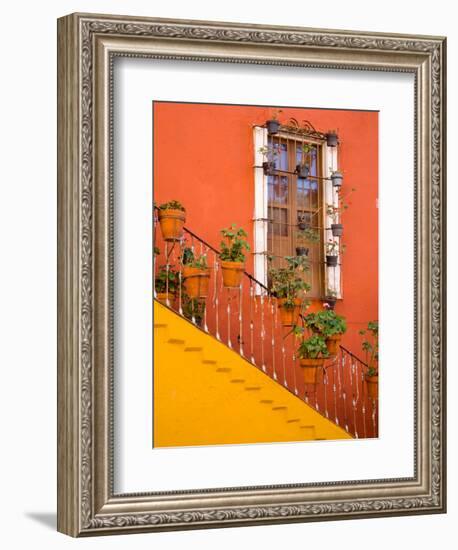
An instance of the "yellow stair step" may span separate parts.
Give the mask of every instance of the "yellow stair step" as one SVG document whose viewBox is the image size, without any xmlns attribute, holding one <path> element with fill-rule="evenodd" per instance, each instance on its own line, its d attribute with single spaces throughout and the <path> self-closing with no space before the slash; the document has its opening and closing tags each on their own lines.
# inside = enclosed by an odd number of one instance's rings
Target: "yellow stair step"
<svg viewBox="0 0 458 550">
<path fill-rule="evenodd" d="M 154 302 L 155 325 L 154 330 L 154 424 L 153 443 L 158 447 L 196 445 L 217 445 L 224 444 L 315 440 L 319 434 L 319 439 L 336 439 L 351 438 L 346 432 L 332 423 L 240 355 L 161 304 Z"/>
</svg>

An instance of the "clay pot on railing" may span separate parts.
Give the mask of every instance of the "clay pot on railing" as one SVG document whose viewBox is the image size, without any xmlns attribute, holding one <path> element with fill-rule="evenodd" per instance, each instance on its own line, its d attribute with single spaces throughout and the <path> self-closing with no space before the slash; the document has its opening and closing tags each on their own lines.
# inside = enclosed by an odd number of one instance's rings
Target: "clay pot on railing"
<svg viewBox="0 0 458 550">
<path fill-rule="evenodd" d="M 288 327 L 299 324 L 299 318 L 301 310 L 302 301 L 297 298 L 293 300 L 294 305 L 289 305 L 287 302 L 290 300 L 283 298 L 278 300 L 278 305 L 280 313 L 280 321 L 284 327 Z"/>
<path fill-rule="evenodd" d="M 184 287 L 187 295 L 191 298 L 204 298 L 208 296 L 209 288 L 210 273 L 209 268 L 199 268 L 184 265 L 182 274 Z"/>
<path fill-rule="evenodd" d="M 333 223 L 335 224 L 331 224 L 331 228 L 333 237 L 339 237 L 343 236 L 343 224 L 337 223 Z"/>
<path fill-rule="evenodd" d="M 305 384 L 316 384 L 318 381 L 318 374 L 319 370 L 323 367 L 325 359 L 323 358 L 314 358 L 316 359 L 309 358 L 304 359 L 300 359 L 300 365 L 303 370 L 304 380 Z"/>
<path fill-rule="evenodd" d="M 263 167 L 264 174 L 270 176 L 274 176 L 276 173 L 276 166 L 274 161 L 264 161 L 262 165 Z"/>
<path fill-rule="evenodd" d="M 223 282 L 223 286 L 227 288 L 240 288 L 244 272 L 245 263 L 241 262 L 221 261 L 221 267 Z"/>
<path fill-rule="evenodd" d="M 183 236 L 183 229 L 185 221 L 185 212 L 181 210 L 169 209 L 159 210 L 158 214 L 158 218 L 160 225 L 164 241 L 180 241 Z"/>
<path fill-rule="evenodd" d="M 309 250 L 309 248 L 305 247 L 296 247 L 296 255 L 299 256 L 308 256 Z"/>
<path fill-rule="evenodd" d="M 378 399 L 378 374 L 373 376 L 369 376 L 365 375 L 365 379 L 367 391 L 367 395 L 372 399 L 374 400 Z"/>
<path fill-rule="evenodd" d="M 338 136 L 336 132 L 331 131 L 326 134 L 326 143 L 328 147 L 336 147 L 338 144 Z"/>
<path fill-rule="evenodd" d="M 308 165 L 304 164 L 300 164 L 296 165 L 296 172 L 299 178 L 305 179 L 308 178 L 310 171 L 310 169 Z"/>
<path fill-rule="evenodd" d="M 333 334 L 335 335 L 328 336 L 326 339 L 326 346 L 330 355 L 334 355 L 333 356 L 337 354 L 342 336 L 342 334 Z"/>
<path fill-rule="evenodd" d="M 331 175 L 330 178 L 332 182 L 333 187 L 336 188 L 340 188 L 342 185 L 343 181 L 343 177 L 342 173 L 338 171 L 334 171 Z"/>
<path fill-rule="evenodd" d="M 324 304 L 328 304 L 327 305 L 330 310 L 334 310 L 337 300 L 337 298 L 335 297 L 329 296 L 331 297 L 325 297 L 323 301 Z"/>
<path fill-rule="evenodd" d="M 274 135 L 278 133 L 279 132 L 280 124 L 279 120 L 274 119 L 266 120 L 266 124 L 268 135 Z"/>
<path fill-rule="evenodd" d="M 338 256 L 336 255 L 326 255 L 326 265 L 329 267 L 336 267 L 338 264 Z"/>
<path fill-rule="evenodd" d="M 156 295 L 156 299 L 160 302 L 165 305 L 171 306 L 174 302 L 176 298 L 176 297 L 175 293 L 169 292 L 157 292 Z"/>
</svg>

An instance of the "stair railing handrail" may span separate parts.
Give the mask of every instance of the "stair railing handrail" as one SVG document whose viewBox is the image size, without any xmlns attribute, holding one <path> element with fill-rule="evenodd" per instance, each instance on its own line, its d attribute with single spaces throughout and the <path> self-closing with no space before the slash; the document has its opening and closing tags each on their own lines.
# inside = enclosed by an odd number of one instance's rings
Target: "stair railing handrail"
<svg viewBox="0 0 458 550">
<path fill-rule="evenodd" d="M 261 299 L 252 310 L 251 301 L 249 301 L 249 322 L 243 324 L 242 311 L 242 290 L 239 295 L 239 310 L 235 310 L 235 326 L 240 328 L 238 342 L 231 338 L 231 302 L 219 303 L 216 281 L 214 288 L 214 298 L 210 302 L 215 313 L 216 330 L 214 336 L 232 349 L 240 347 L 239 354 L 298 397 L 297 378 L 298 358 L 296 352 L 285 347 L 284 335 L 276 336 L 274 332 L 278 322 L 277 315 L 274 311 L 275 296 L 268 287 L 244 269 L 243 274 L 248 278 L 250 287 L 248 301 L 257 296 L 252 293 L 253 285 L 261 290 Z M 372 401 L 372 415 L 370 419 L 363 388 L 364 370 L 369 369 L 369 365 L 341 344 L 340 350 L 323 370 L 323 384 L 321 390 L 321 398 L 318 398 L 318 389 L 314 394 L 305 389 L 305 396 L 300 398 L 314 408 L 321 414 L 358 438 L 358 430 L 366 437 L 366 425 L 372 418 L 372 425 L 369 429 L 373 436 L 377 433 L 376 410 Z M 184 225 L 183 231 L 207 250 L 215 254 L 214 265 L 218 272 L 220 251 Z M 226 328 L 228 334 L 223 336 L 219 329 L 219 322 L 224 316 L 227 321 Z M 257 314 L 261 324 L 261 330 L 255 334 L 253 322 Z M 209 332 L 205 308 L 203 322 L 197 326 Z M 273 315 L 269 330 L 265 328 L 264 315 Z M 254 341 L 260 338 L 262 343 L 254 356 Z M 286 362 L 292 362 L 292 368 L 288 373 L 285 369 Z M 246 335 L 249 353 L 242 349 Z M 183 315 L 180 292 L 178 313 Z M 180 251 L 184 245 L 185 238 L 179 240 Z M 362 411 L 363 421 L 357 421 L 357 416 Z M 265 356 L 265 352 L 269 352 L 270 347 L 270 359 Z M 196 324 L 193 313 L 191 321 Z M 160 209 L 154 204 L 155 211 Z M 304 322 L 304 317 L 301 313 L 300 317 Z"/>
<path fill-rule="evenodd" d="M 341 348 L 343 352 L 347 353 L 349 355 L 354 359 L 360 363 L 368 369 L 369 367 L 369 365 L 353 353 L 346 348 L 340 344 L 340 348 Z"/>
</svg>

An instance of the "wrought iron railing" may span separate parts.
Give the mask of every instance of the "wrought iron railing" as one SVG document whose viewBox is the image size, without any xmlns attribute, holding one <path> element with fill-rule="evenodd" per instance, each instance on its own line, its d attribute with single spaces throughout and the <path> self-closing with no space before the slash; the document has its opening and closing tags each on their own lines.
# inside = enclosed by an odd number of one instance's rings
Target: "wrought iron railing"
<svg viewBox="0 0 458 550">
<path fill-rule="evenodd" d="M 299 337 L 294 335 L 290 327 L 282 327 L 277 301 L 266 286 L 244 271 L 240 288 L 233 289 L 224 287 L 218 250 L 185 227 L 183 231 L 183 238 L 178 241 L 164 241 L 158 228 L 157 211 L 154 216 L 154 245 L 159 254 L 155 254 L 154 278 L 162 271 L 164 292 L 158 293 L 153 281 L 154 296 L 176 312 L 235 351 L 278 383 L 314 408 L 325 417 L 336 423 L 355 437 L 376 437 L 378 433 L 377 405 L 376 400 L 368 396 L 364 381 L 367 365 L 342 346 L 336 355 L 326 361 L 316 384 L 305 384 L 296 351 L 299 345 Z M 189 299 L 183 286 L 183 253 L 185 248 L 191 249 L 196 256 L 205 255 L 210 272 L 210 283 L 206 297 Z"/>
</svg>

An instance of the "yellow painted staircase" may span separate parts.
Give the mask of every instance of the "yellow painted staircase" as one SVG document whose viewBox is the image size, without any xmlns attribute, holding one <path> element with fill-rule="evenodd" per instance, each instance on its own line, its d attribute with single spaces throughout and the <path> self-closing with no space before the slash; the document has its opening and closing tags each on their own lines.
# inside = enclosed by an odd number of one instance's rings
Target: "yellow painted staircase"
<svg viewBox="0 0 458 550">
<path fill-rule="evenodd" d="M 154 447 L 163 447 L 300 441 L 323 439 L 351 439 L 351 435 L 323 416 L 228 347 L 155 300 L 154 305 L 154 407 L 153 440 Z"/>
</svg>

